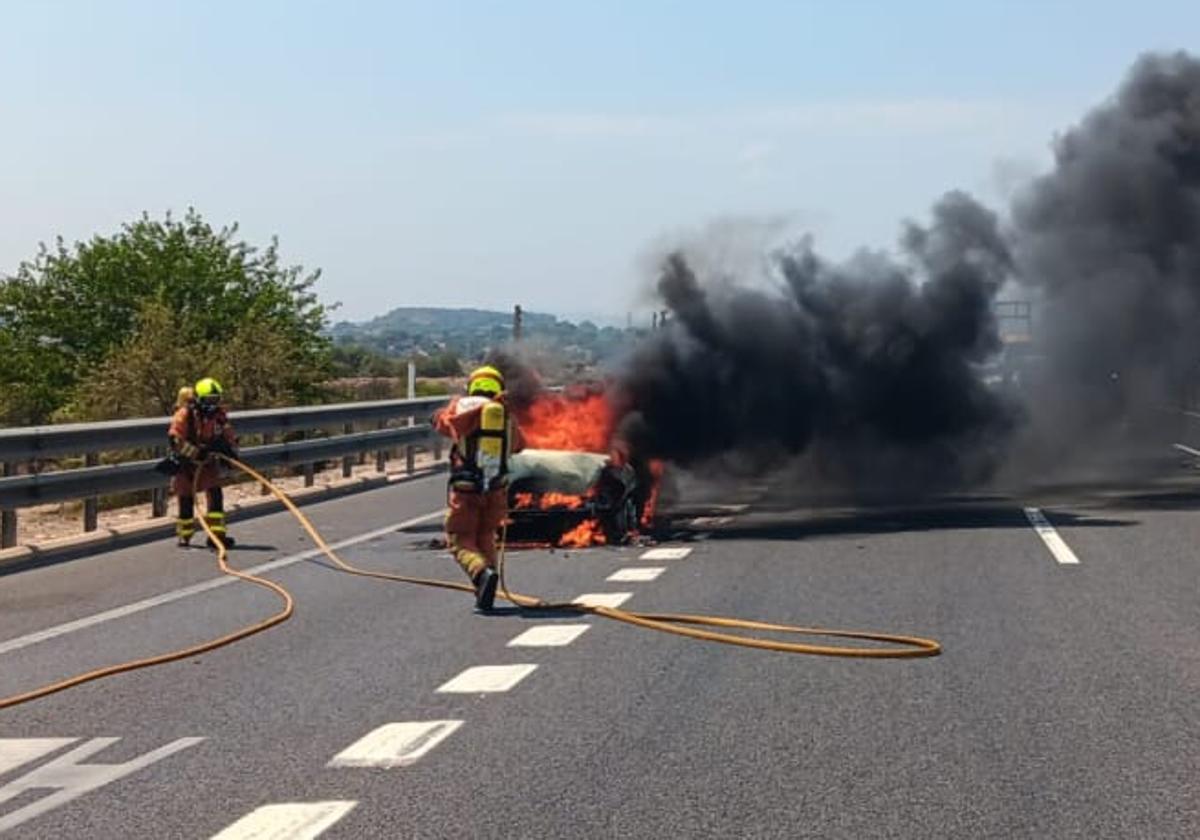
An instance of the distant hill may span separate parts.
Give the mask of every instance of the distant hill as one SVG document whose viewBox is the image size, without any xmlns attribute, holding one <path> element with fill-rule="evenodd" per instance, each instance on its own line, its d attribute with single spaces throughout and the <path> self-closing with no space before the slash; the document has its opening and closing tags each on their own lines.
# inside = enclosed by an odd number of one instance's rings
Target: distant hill
<svg viewBox="0 0 1200 840">
<path fill-rule="evenodd" d="M 400 307 L 363 323 L 340 322 L 332 328 L 334 338 L 361 338 L 400 334 L 417 335 L 428 335 L 447 332 L 477 331 L 486 332 L 497 326 L 511 328 L 513 315 L 511 311 L 506 312 L 468 308 Z M 527 312 L 522 315 L 526 328 L 553 326 L 559 321 L 554 315 Z"/>
<path fill-rule="evenodd" d="M 394 357 L 422 356 L 450 352 L 467 359 L 477 358 L 490 349 L 511 340 L 513 313 L 468 308 L 401 307 L 368 321 L 360 323 L 340 322 L 332 327 L 331 334 L 337 344 L 358 345 Z M 627 341 L 627 331 L 608 326 L 600 327 L 587 321 L 576 324 L 545 313 L 523 312 L 523 335 L 529 339 L 537 339 L 552 347 L 560 349 L 570 358 L 590 362 L 605 358 L 616 352 Z"/>
</svg>

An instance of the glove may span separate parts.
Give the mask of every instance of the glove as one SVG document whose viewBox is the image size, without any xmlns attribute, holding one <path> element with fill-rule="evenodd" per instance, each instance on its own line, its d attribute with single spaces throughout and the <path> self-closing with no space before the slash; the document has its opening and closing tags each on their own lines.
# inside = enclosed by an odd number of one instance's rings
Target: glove
<svg viewBox="0 0 1200 840">
<path fill-rule="evenodd" d="M 180 456 L 187 459 L 195 461 L 203 458 L 202 450 L 195 445 L 185 440 L 178 443 L 177 450 Z"/>
<path fill-rule="evenodd" d="M 204 450 L 206 454 L 216 454 L 231 458 L 237 458 L 237 448 L 224 439 L 216 439 L 207 446 Z"/>
<path fill-rule="evenodd" d="M 154 469 L 161 474 L 165 476 L 172 477 L 180 472 L 182 467 L 178 453 L 172 453 L 168 457 L 164 458 L 155 465 Z"/>
</svg>

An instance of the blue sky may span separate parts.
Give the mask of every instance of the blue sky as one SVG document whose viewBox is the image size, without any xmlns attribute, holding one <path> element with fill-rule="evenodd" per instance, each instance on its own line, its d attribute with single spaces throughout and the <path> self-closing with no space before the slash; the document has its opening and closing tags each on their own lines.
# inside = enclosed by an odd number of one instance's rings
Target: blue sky
<svg viewBox="0 0 1200 840">
<path fill-rule="evenodd" d="M 1136 55 L 1148 49 L 1200 49 L 1200 2 L 1141 2 L 664 2 L 315 3 L 311 2 L 76 2 L 4 0 L 0 14 L 0 272 L 10 272 L 43 241 L 107 233 L 140 214 L 194 206 L 214 224 L 237 220 L 251 242 L 278 234 L 286 259 L 323 269 L 322 296 L 343 303 L 339 316 L 359 320 L 399 305 L 466 305 L 614 317 L 643 307 L 655 256 L 674 243 L 701 243 L 732 263 L 778 239 L 811 232 L 820 251 L 841 258 L 860 246 L 891 247 L 903 217 L 920 217 L 942 191 L 962 187 L 997 206 L 1015 183 L 1048 165 L 1051 137 L 1112 91 Z"/>
</svg>

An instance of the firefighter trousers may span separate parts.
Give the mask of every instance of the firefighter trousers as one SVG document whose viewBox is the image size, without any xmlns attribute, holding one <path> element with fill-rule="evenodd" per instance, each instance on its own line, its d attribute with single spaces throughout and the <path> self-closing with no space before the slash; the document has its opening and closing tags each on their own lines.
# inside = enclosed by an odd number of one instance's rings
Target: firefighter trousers
<svg viewBox="0 0 1200 840">
<path fill-rule="evenodd" d="M 449 499 L 449 510 L 446 517 L 445 526 L 447 545 L 458 563 L 472 581 L 486 567 L 496 568 L 498 560 L 497 540 L 500 528 L 507 515 L 507 490 L 501 488 L 481 493 L 451 489 Z"/>
</svg>

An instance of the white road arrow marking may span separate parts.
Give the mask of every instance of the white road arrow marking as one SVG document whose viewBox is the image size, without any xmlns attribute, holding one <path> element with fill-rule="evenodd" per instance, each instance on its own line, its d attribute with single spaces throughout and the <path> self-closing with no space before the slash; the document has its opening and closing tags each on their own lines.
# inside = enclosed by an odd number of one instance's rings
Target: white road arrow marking
<svg viewBox="0 0 1200 840">
<path fill-rule="evenodd" d="M 132 774 L 176 753 L 200 743 L 204 738 L 191 737 L 180 739 L 122 764 L 84 764 L 80 762 L 116 743 L 120 738 L 94 738 L 0 788 L 0 804 L 13 800 L 30 790 L 49 789 L 56 791 L 12 812 L 0 817 L 0 832 L 16 827 L 78 797 Z M 14 756 L 22 748 L 19 744 L 13 751 Z M 26 742 L 24 749 L 29 750 L 28 739 L 19 739 Z"/>
<path fill-rule="evenodd" d="M 22 765 L 39 759 L 77 741 L 77 738 L 30 738 L 26 739 L 0 739 L 0 776 L 4 775 Z"/>
</svg>

